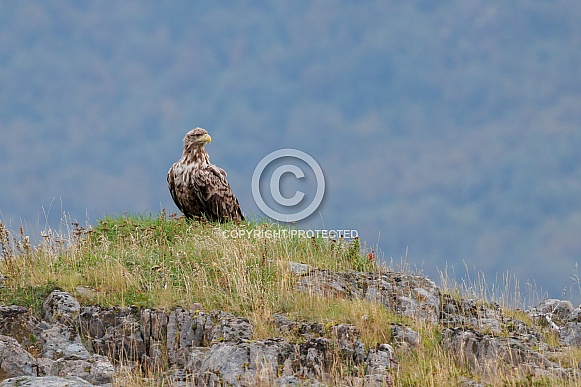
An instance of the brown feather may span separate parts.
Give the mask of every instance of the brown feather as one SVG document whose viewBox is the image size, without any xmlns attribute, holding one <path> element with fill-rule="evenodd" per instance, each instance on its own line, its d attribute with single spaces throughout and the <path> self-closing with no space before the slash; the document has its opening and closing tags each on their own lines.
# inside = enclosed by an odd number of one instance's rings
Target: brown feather
<svg viewBox="0 0 581 387">
<path fill-rule="evenodd" d="M 168 187 L 175 204 L 184 214 L 188 218 L 205 218 L 211 221 L 240 221 L 244 220 L 238 201 L 234 195 L 226 179 L 226 171 L 210 163 L 209 156 L 204 147 L 209 138 L 207 131 L 201 128 L 195 128 L 186 134 L 184 138 L 184 150 L 182 156 L 170 169 L 167 177 Z"/>
</svg>

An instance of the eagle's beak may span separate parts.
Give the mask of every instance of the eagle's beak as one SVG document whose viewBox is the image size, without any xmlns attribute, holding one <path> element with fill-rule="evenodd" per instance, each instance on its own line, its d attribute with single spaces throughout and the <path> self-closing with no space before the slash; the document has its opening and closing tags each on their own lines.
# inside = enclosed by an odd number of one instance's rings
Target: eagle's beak
<svg viewBox="0 0 581 387">
<path fill-rule="evenodd" d="M 212 140 L 210 135 L 206 134 L 205 134 L 203 138 L 203 140 L 207 142 L 211 142 Z"/>
</svg>

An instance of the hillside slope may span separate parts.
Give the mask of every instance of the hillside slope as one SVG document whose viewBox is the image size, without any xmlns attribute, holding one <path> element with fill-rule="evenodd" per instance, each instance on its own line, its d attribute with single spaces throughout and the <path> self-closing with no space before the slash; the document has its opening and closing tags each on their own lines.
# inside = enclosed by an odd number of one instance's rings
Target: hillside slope
<svg viewBox="0 0 581 387">
<path fill-rule="evenodd" d="M 219 383 L 238 385 L 364 385 L 424 386 L 491 385 L 498 386 L 545 385 L 574 386 L 581 382 L 577 365 L 581 360 L 581 310 L 567 301 L 547 300 L 527 312 L 499 305 L 495 301 L 464 297 L 461 289 L 439 289 L 433 281 L 419 274 L 378 266 L 357 240 L 348 241 L 304 238 L 274 224 L 252 223 L 214 225 L 170 218 L 163 213 L 156 217 L 128 216 L 101 219 L 94 229 L 84 229 L 75 224 L 65 234 L 47 233 L 43 245 L 31 247 L 25 235 L 14 235 L 0 223 L 0 243 L 3 255 L 0 265 L 0 346 L 20 355 L 21 363 L 0 350 L 0 372 L 5 384 L 75 375 L 95 385 L 144 386 L 164 384 L 180 386 Z"/>
</svg>

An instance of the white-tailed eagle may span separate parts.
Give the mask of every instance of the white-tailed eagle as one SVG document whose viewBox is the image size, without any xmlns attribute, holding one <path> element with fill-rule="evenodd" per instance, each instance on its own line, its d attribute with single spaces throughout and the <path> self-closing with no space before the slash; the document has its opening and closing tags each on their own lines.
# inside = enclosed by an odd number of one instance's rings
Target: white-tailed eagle
<svg viewBox="0 0 581 387">
<path fill-rule="evenodd" d="M 170 193 L 177 207 L 188 218 L 204 218 L 210 221 L 243 221 L 244 217 L 241 211 L 238 201 L 234 195 L 226 179 L 226 171 L 210 163 L 209 156 L 204 147 L 207 142 L 211 142 L 211 138 L 205 129 L 197 127 L 189 131 L 183 139 L 184 147 L 182 156 L 168 171 L 167 180 Z"/>
</svg>

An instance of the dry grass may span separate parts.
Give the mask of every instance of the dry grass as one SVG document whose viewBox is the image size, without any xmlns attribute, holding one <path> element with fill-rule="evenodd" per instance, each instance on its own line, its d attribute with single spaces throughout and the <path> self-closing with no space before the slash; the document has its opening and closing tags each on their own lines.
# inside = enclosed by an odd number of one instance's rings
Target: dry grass
<svg viewBox="0 0 581 387">
<path fill-rule="evenodd" d="M 6 249 L 6 255 L 11 257 L 2 261 L 0 269 L 10 277 L 9 285 L 16 288 L 54 283 L 63 289 L 74 293 L 78 285 L 96 289 L 94 298 L 85 301 L 106 305 L 124 305 L 131 304 L 152 307 L 170 307 L 200 302 L 207 309 L 219 308 L 243 314 L 278 304 L 278 298 L 290 289 L 292 277 L 289 272 L 288 261 L 294 260 L 333 270 L 349 270 L 355 265 L 367 265 L 370 270 L 374 266 L 367 262 L 344 241 L 332 242 L 327 240 L 297 237 L 275 238 L 262 237 L 262 232 L 279 230 L 276 225 L 268 224 L 215 225 L 178 219 L 167 219 L 163 214 L 158 217 L 129 216 L 102 219 L 93 230 L 75 231 L 85 237 L 72 236 L 64 237 L 49 233 L 39 247 L 24 254 L 18 254 L 11 248 Z M 249 237 L 232 238 L 232 230 L 241 233 L 243 229 L 251 233 Z"/>
<path fill-rule="evenodd" d="M 41 243 L 33 248 L 21 229 L 15 236 L 0 223 L 0 273 L 6 277 L 0 285 L 0 304 L 20 304 L 39 310 L 41 302 L 51 290 L 58 288 L 74 293 L 81 303 L 106 306 L 131 305 L 154 308 L 188 307 L 199 302 L 205 310 L 219 309 L 248 317 L 253 325 L 255 339 L 284 335 L 273 324 L 272 314 L 283 313 L 292 319 L 323 323 L 327 326 L 342 323 L 355 325 L 361 333 L 361 339 L 367 347 L 391 341 L 391 324 L 401 323 L 419 332 L 423 340 L 415 350 L 396 348 L 399 364 L 395 377 L 396 386 L 457 386 L 463 378 L 479 380 L 466 366 L 459 363 L 439 345 L 442 327 L 404 318 L 388 311 L 383 305 L 362 300 L 349 300 L 297 292 L 292 289 L 298 278 L 290 270 L 289 261 L 302 262 L 319 268 L 337 271 L 378 271 L 378 267 L 360 247 L 358 242 L 335 241 L 291 235 L 286 228 L 271 223 L 210 224 L 167 217 L 163 212 L 157 216 L 124 216 L 103 218 L 91 229 L 85 229 L 76 224 L 62 233 L 47 230 Z M 486 302 L 499 299 L 506 305 L 519 299 L 512 282 L 503 288 L 489 288 L 484 278 L 479 275 L 475 281 L 454 282 L 443 273 L 444 291 L 458 296 L 478 298 Z M 509 374 L 499 373 L 491 385 L 507 386 L 548 385 L 545 379 Z M 122 371 L 118 377 L 117 385 L 138 387 L 156 385 L 151 376 L 132 371 Z M 572 348 L 554 352 L 551 359 L 570 368 L 581 362 L 581 352 Z M 338 362 L 333 369 L 332 380 L 337 383 L 353 373 L 363 376 L 363 370 L 355 370 L 349 365 Z M 580 380 L 561 380 L 549 385 L 572 386 Z M 523 313 L 507 308 L 505 314 L 520 318 Z M 77 292 L 80 287 L 93 291 Z"/>
<path fill-rule="evenodd" d="M 465 262 L 464 273 L 456 273 L 454 269 L 446 266 L 444 269 L 439 271 L 440 287 L 442 291 L 448 294 L 463 298 L 473 298 L 488 303 L 494 302 L 506 309 L 518 309 L 525 310 L 540 303 L 544 299 L 548 298 L 546 293 L 535 284 L 527 283 L 523 285 L 516 276 L 506 272 L 497 275 L 494 281 L 490 281 L 486 277 L 483 272 L 475 268 L 471 270 Z"/>
</svg>

